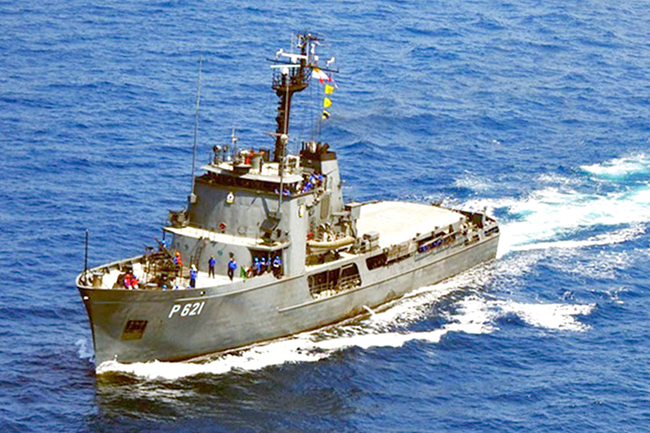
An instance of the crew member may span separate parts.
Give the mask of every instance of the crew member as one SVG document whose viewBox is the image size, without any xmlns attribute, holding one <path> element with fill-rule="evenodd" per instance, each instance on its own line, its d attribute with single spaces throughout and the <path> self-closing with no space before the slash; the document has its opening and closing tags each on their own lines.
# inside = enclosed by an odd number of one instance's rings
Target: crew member
<svg viewBox="0 0 650 433">
<path fill-rule="evenodd" d="M 215 269 L 216 261 L 214 257 L 215 256 L 211 256 L 208 263 L 209 267 L 209 277 L 214 278 L 215 278 Z"/>
<path fill-rule="evenodd" d="M 130 272 L 128 270 L 125 275 L 123 280 L 123 284 L 125 289 L 131 289 L 132 287 L 132 277 Z"/>
<path fill-rule="evenodd" d="M 273 272 L 274 276 L 278 277 L 279 278 L 280 277 L 282 272 L 281 269 L 282 265 L 282 261 L 279 256 L 280 255 L 276 255 L 272 263 Z"/>
<path fill-rule="evenodd" d="M 262 271 L 262 267 L 260 261 L 258 257 L 255 257 L 254 260 L 254 265 L 255 275 L 261 275 Z"/>
<path fill-rule="evenodd" d="M 136 277 L 134 273 L 131 273 L 131 282 L 130 282 L 132 290 L 133 289 L 139 289 L 139 281 L 137 277 Z"/>
<path fill-rule="evenodd" d="M 231 256 L 228 265 L 228 276 L 230 279 L 232 281 L 234 277 L 234 273 L 237 267 L 237 263 L 234 258 L 231 252 Z"/>
<path fill-rule="evenodd" d="M 176 251 L 174 258 L 174 263 L 176 268 L 177 274 L 178 275 L 182 275 L 182 268 L 183 264 L 180 252 L 178 251 Z"/>
<path fill-rule="evenodd" d="M 190 269 L 190 288 L 195 288 L 196 286 L 197 270 L 195 265 L 192 265 Z"/>
<path fill-rule="evenodd" d="M 267 268 L 266 261 L 265 257 L 261 257 L 260 262 L 260 269 L 259 274 L 261 274 L 265 273 Z"/>
</svg>

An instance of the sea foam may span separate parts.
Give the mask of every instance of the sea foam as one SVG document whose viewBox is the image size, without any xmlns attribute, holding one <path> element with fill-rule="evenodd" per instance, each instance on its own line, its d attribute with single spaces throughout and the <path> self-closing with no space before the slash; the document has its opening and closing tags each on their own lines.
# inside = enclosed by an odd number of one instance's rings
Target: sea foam
<svg viewBox="0 0 650 433">
<path fill-rule="evenodd" d="M 601 163 L 590 165 L 584 165 L 580 167 L 583 171 L 599 177 L 616 179 L 639 173 L 646 173 L 650 171 L 650 157 L 642 153 L 638 153 L 633 155 L 614 159 Z"/>
</svg>

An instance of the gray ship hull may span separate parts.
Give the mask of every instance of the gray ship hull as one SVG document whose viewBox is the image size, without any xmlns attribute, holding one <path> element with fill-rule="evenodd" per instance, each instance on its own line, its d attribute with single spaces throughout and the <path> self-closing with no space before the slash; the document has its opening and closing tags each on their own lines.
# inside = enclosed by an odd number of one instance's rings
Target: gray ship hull
<svg viewBox="0 0 650 433">
<path fill-rule="evenodd" d="M 373 253 L 355 255 L 312 268 L 300 276 L 276 278 L 269 273 L 247 280 L 221 286 L 182 290 L 116 290 L 85 287 L 77 283 L 88 313 L 93 333 L 96 366 L 110 360 L 126 363 L 156 360 L 171 361 L 188 359 L 282 337 L 332 324 L 364 313 L 366 307 L 374 308 L 417 288 L 436 283 L 495 258 L 500 234 L 496 231 L 473 242 L 467 241 L 429 252 L 410 254 L 406 258 L 371 269 L 367 260 Z M 344 267 L 355 262 L 359 270 L 360 283 L 356 286 L 315 299 L 309 288 L 308 280 L 310 276 L 332 269 Z"/>
</svg>

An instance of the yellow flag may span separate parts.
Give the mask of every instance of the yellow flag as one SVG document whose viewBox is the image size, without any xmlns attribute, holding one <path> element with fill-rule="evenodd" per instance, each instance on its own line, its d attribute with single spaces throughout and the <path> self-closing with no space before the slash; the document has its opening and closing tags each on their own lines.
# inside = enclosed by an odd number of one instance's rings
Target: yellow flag
<svg viewBox="0 0 650 433">
<path fill-rule="evenodd" d="M 322 119 L 325 120 L 329 119 L 330 115 L 330 114 L 327 110 L 323 110 L 322 115 Z"/>
<path fill-rule="evenodd" d="M 332 104 L 331 98 L 325 97 L 323 101 L 323 104 L 324 108 L 329 108 Z"/>
<path fill-rule="evenodd" d="M 334 87 L 328 84 L 324 86 L 324 89 L 326 94 L 332 94 L 334 90 Z"/>
</svg>

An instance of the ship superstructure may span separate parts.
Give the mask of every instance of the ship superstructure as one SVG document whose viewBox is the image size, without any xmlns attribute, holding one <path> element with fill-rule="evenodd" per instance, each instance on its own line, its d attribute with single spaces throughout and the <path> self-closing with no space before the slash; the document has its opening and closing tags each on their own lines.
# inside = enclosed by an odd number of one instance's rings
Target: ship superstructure
<svg viewBox="0 0 650 433">
<path fill-rule="evenodd" d="M 321 41 L 311 34 L 298 35 L 297 54 L 278 51 L 274 62 L 272 87 L 279 99 L 274 149 L 238 146 L 234 132 L 230 145 L 214 147 L 214 158 L 195 179 L 187 208 L 170 214 L 170 223 L 164 230 L 166 235 L 155 251 L 85 271 L 76 279 L 93 331 L 96 365 L 109 360 L 128 362 L 156 360 L 180 360 L 248 345 L 327 325 L 365 312 L 422 285 L 435 283 L 495 257 L 499 234 L 497 223 L 483 213 L 458 211 L 432 205 L 403 202 L 344 203 L 337 157 L 328 144 L 313 140 L 303 142 L 297 155 L 287 155 L 292 95 L 305 89 L 314 78 L 328 77 L 328 68 L 321 68 L 316 51 Z"/>
</svg>

